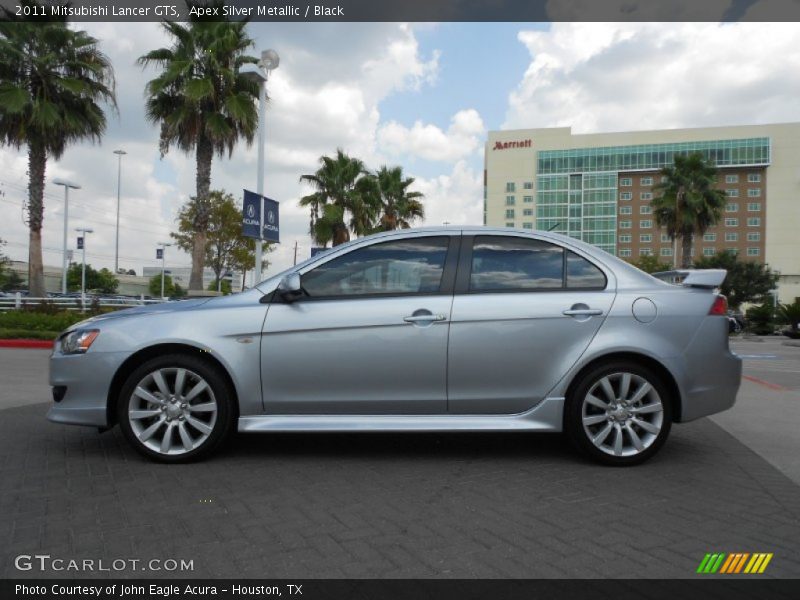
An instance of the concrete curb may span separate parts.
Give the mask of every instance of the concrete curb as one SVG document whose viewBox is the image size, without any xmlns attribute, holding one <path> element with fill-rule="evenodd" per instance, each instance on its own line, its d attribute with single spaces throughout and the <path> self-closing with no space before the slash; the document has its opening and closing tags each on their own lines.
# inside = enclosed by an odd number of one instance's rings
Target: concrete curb
<svg viewBox="0 0 800 600">
<path fill-rule="evenodd" d="M 45 340 L 21 339 L 0 339 L 0 348 L 16 348 L 39 349 L 51 349 L 53 346 L 53 341 Z"/>
</svg>

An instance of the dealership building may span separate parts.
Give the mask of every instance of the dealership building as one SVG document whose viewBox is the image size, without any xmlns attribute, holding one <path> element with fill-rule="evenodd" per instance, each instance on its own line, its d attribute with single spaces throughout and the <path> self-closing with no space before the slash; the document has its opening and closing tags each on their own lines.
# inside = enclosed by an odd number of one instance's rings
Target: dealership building
<svg viewBox="0 0 800 600">
<path fill-rule="evenodd" d="M 655 256 L 670 265 L 681 256 L 673 257 L 674 245 L 654 221 L 651 204 L 663 167 L 672 165 L 675 155 L 698 151 L 718 167 L 717 186 L 726 193 L 726 204 L 719 223 L 694 242 L 694 256 L 710 256 L 726 250 L 737 252 L 741 259 L 766 263 L 780 273 L 779 300 L 789 302 L 800 295 L 800 123 L 588 134 L 573 134 L 570 127 L 490 131 L 485 150 L 484 194 L 484 223 L 488 225 L 554 231 L 576 237 L 632 262 L 643 256 Z"/>
</svg>

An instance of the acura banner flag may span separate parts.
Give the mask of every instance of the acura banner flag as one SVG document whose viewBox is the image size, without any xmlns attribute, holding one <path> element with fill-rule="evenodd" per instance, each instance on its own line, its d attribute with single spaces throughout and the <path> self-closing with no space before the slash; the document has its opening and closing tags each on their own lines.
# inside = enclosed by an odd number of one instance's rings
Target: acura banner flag
<svg viewBox="0 0 800 600">
<path fill-rule="evenodd" d="M 242 235 L 271 242 L 279 242 L 279 202 L 257 194 L 248 190 L 244 190 L 242 231 Z M 263 225 L 261 221 L 261 205 L 263 201 Z M 259 237 L 259 230 L 262 231 Z"/>
</svg>

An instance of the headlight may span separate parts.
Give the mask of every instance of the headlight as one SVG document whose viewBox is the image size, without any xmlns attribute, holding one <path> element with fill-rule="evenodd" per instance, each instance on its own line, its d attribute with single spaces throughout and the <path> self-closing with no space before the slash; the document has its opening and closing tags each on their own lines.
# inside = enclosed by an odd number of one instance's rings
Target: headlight
<svg viewBox="0 0 800 600">
<path fill-rule="evenodd" d="M 99 329 L 77 329 L 61 337 L 61 352 L 64 354 L 78 354 L 85 353 L 96 339 L 99 334 Z"/>
</svg>

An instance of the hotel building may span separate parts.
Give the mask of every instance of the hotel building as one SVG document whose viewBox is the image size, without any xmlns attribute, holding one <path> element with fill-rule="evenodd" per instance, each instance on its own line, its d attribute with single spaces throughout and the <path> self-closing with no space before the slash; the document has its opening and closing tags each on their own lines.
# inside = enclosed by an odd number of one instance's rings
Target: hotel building
<svg viewBox="0 0 800 600">
<path fill-rule="evenodd" d="M 663 167 L 672 165 L 675 155 L 699 151 L 718 168 L 717 187 L 726 193 L 726 204 L 719 223 L 694 242 L 693 256 L 711 256 L 725 250 L 737 252 L 741 259 L 765 263 L 780 272 L 779 299 L 787 303 L 800 296 L 800 123 L 589 134 L 573 134 L 570 128 L 525 129 L 490 132 L 485 151 L 484 194 L 484 223 L 488 225 L 554 231 L 576 237 L 634 263 L 642 256 L 655 256 L 669 265 L 682 257 L 673 257 L 674 245 L 656 224 L 650 207 Z"/>
</svg>

